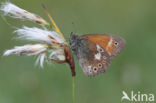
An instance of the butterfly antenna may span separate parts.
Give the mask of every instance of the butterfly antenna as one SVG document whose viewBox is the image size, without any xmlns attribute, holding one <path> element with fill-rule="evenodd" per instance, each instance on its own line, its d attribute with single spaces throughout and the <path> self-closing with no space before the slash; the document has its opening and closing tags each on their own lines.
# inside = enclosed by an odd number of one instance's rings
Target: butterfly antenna
<svg viewBox="0 0 156 103">
<path fill-rule="evenodd" d="M 44 4 L 42 4 L 42 6 L 45 12 L 54 26 L 55 29 L 59 34 L 63 39 L 64 37 L 62 33 L 56 24 L 54 20 L 46 8 Z"/>
<path fill-rule="evenodd" d="M 72 26 L 74 30 L 75 34 L 76 32 L 76 27 L 74 22 L 72 20 Z"/>
</svg>

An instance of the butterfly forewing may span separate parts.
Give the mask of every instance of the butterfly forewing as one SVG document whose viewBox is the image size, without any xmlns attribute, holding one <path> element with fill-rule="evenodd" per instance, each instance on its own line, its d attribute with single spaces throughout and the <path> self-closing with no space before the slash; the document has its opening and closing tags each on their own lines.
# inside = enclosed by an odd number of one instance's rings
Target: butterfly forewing
<svg viewBox="0 0 156 103">
<path fill-rule="evenodd" d="M 104 48 L 109 55 L 110 56 L 112 57 L 110 58 L 113 58 L 119 54 L 120 54 L 120 53 L 125 46 L 125 40 L 122 38 L 121 37 L 108 34 L 85 34 L 87 35 L 82 35 L 87 38 L 89 39 L 87 40 L 89 40 L 97 44 L 98 44 L 103 48 Z"/>
</svg>

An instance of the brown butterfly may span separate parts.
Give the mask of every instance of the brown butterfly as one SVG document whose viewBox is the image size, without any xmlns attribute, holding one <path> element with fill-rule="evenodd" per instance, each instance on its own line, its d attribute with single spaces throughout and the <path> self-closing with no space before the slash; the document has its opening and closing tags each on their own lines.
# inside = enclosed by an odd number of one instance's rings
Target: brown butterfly
<svg viewBox="0 0 156 103">
<path fill-rule="evenodd" d="M 71 49 L 72 49 L 77 58 L 79 63 L 85 74 L 85 75 L 90 76 L 96 76 L 96 75 L 104 73 L 106 71 L 110 64 L 111 60 L 121 52 L 125 46 L 125 40 L 122 38 L 121 37 L 107 34 L 86 34 L 82 36 L 79 36 L 75 34 L 71 33 L 70 42 Z"/>
</svg>

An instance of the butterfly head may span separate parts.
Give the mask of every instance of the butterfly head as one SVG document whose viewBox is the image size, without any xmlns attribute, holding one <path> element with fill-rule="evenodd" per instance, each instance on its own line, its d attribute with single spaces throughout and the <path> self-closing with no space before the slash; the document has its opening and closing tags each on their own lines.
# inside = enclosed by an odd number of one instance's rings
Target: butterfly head
<svg viewBox="0 0 156 103">
<path fill-rule="evenodd" d="M 75 34 L 72 32 L 71 31 L 70 40 L 70 46 L 73 51 L 75 51 L 77 49 L 79 40 L 79 36 Z"/>
</svg>

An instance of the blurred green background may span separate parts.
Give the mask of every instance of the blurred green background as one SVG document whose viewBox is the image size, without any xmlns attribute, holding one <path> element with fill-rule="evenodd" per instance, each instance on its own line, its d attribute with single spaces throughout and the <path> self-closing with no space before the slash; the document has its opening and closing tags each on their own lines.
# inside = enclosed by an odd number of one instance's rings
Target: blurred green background
<svg viewBox="0 0 156 103">
<path fill-rule="evenodd" d="M 70 32 L 75 32 L 80 35 L 87 33 L 108 33 L 121 36 L 127 41 L 126 47 L 122 53 L 112 61 L 111 65 L 107 71 L 102 75 L 94 77 L 88 77 L 84 75 L 75 58 L 76 64 L 76 95 L 77 103 L 120 103 L 122 95 L 122 90 L 126 91 L 129 95 L 132 90 L 137 93 L 139 91 L 142 93 L 147 94 L 151 93 L 156 95 L 156 45 L 156 0 L 11 0 L 11 2 L 27 10 L 35 13 L 41 16 L 47 20 L 48 19 L 41 6 L 41 2 L 45 4 L 55 20 L 55 21 L 60 28 L 64 34 L 66 38 L 69 38 Z M 38 66 L 34 66 L 34 64 L 36 57 L 23 57 L 13 56 L 3 57 L 3 52 L 7 49 L 13 48 L 16 45 L 22 45 L 31 42 L 23 41 L 19 41 L 13 38 L 16 36 L 12 33 L 14 29 L 10 26 L 0 17 L 0 86 L 0 103 L 72 103 L 72 83 L 71 74 L 68 65 L 62 64 L 62 65 L 53 63 L 49 64 L 45 64 L 45 68 L 43 70 Z M 22 21 L 6 17 L 6 21 L 12 25 L 18 27 L 25 25 L 32 27 L 37 25 L 33 23 L 26 21 Z M 129 102 L 125 100 L 121 103 L 129 103 Z M 71 23 L 74 22 L 74 25 Z"/>
</svg>

